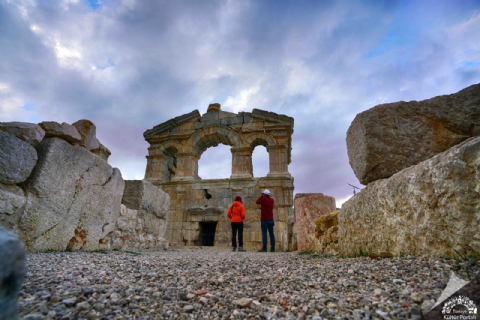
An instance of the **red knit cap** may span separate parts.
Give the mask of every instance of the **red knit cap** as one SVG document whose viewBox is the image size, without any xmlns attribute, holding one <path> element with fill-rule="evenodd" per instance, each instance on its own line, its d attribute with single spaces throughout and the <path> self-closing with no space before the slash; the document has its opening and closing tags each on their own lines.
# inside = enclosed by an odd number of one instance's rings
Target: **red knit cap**
<svg viewBox="0 0 480 320">
<path fill-rule="evenodd" d="M 241 196 L 237 195 L 234 200 L 234 201 L 238 201 L 243 204 L 243 202 Z"/>
</svg>

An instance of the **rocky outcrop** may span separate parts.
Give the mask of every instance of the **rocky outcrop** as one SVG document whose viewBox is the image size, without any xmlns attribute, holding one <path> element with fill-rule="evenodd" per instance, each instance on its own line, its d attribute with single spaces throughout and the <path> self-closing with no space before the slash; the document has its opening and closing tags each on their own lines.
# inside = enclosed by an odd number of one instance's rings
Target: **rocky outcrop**
<svg viewBox="0 0 480 320">
<path fill-rule="evenodd" d="M 360 182 L 365 185 L 375 180 L 388 177 L 408 167 L 430 158 L 471 137 L 480 135 L 480 84 L 476 84 L 454 94 L 441 96 L 422 101 L 399 102 L 379 105 L 357 115 L 347 132 L 347 147 L 350 164 Z"/>
<path fill-rule="evenodd" d="M 91 152 L 92 152 L 97 155 L 101 158 L 106 161 L 108 161 L 108 159 L 111 154 L 110 150 L 102 144 L 100 142 L 99 147 L 99 148 L 91 150 Z"/>
<path fill-rule="evenodd" d="M 339 250 L 345 254 L 354 254 L 360 251 L 390 252 L 396 255 L 403 254 L 427 254 L 433 256 L 454 256 L 455 252 L 480 254 L 480 137 L 474 137 L 448 150 L 418 164 L 405 169 L 388 178 L 372 182 L 359 193 L 343 204 L 338 216 L 339 222 Z"/>
<path fill-rule="evenodd" d="M 309 250 L 309 242 L 314 239 L 316 225 L 315 224 L 316 220 L 322 215 L 329 213 L 336 209 L 335 204 L 335 199 L 332 197 L 324 195 L 321 193 L 306 193 L 302 194 L 296 194 L 294 202 L 295 204 L 295 225 L 297 232 L 297 250 Z"/>
<path fill-rule="evenodd" d="M 29 144 L 21 140 L 14 136 L 4 132 L 5 131 L 0 131 L 0 183 L 7 184 L 16 184 L 25 181 L 29 176 L 37 161 L 37 151 Z"/>
<path fill-rule="evenodd" d="M 23 186 L 27 197 L 25 208 L 15 231 L 20 235 L 29 251 L 80 249 L 91 250 L 99 248 L 99 241 L 114 229 L 116 219 L 119 217 L 121 200 L 123 196 L 124 184 L 120 171 L 85 149 L 77 145 L 72 145 L 59 138 L 47 138 L 36 146 L 39 157 L 38 163 L 30 176 Z"/>
<path fill-rule="evenodd" d="M 337 210 L 330 213 L 323 215 L 317 219 L 316 224 L 314 244 L 312 250 L 316 252 L 332 254 L 338 254 L 338 215 L 339 211 Z"/>
<path fill-rule="evenodd" d="M 68 142 L 73 143 L 79 143 L 82 139 L 79 133 L 75 127 L 64 122 L 61 124 L 56 122 L 50 121 L 40 122 L 39 125 L 45 132 L 45 138 L 52 137 L 58 137 L 63 139 Z"/>
<path fill-rule="evenodd" d="M 40 142 L 44 138 L 45 134 L 44 130 L 37 124 L 21 122 L 0 122 L 0 130 L 18 138 L 19 139 L 26 142 L 32 146 L 34 146 Z"/>
<path fill-rule="evenodd" d="M 17 319 L 17 299 L 26 273 L 24 247 L 23 243 L 15 235 L 0 227 L 0 311 L 0 319 Z"/>
</svg>

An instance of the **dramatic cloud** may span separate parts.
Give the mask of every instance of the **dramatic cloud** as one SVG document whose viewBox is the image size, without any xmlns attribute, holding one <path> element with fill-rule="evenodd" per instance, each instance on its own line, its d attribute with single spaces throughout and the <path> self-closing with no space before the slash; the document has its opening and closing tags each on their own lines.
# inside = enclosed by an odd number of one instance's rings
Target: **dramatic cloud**
<svg viewBox="0 0 480 320">
<path fill-rule="evenodd" d="M 48 120 L 71 123 L 79 119 L 91 119 L 97 126 L 99 139 L 113 152 L 109 163 L 120 168 L 126 179 L 142 179 L 144 174 L 148 144 L 143 139 L 143 132 L 162 122 L 196 109 L 204 114 L 209 103 L 220 102 L 224 110 L 236 112 L 258 108 L 295 117 L 292 160 L 289 170 L 295 178 L 296 192 L 321 192 L 336 197 L 340 203 L 353 193 L 347 182 L 361 187 L 348 163 L 345 141 L 346 131 L 356 114 L 381 103 L 403 100 L 419 100 L 454 92 L 480 81 L 480 4 L 475 1 L 371 1 L 96 1 L 67 0 L 63 1 L 0 0 L 0 121 L 21 121 L 38 122 Z M 231 154 L 227 147 L 206 150 L 199 162 L 201 178 L 226 177 L 230 176 Z M 265 176 L 269 155 L 261 148 L 254 151 L 255 176 Z"/>
</svg>

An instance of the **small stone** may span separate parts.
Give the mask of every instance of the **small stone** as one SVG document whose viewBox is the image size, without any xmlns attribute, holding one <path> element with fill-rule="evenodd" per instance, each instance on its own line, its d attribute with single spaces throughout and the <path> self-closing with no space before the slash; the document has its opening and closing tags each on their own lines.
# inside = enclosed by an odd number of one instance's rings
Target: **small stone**
<svg viewBox="0 0 480 320">
<path fill-rule="evenodd" d="M 194 306 L 192 305 L 186 305 L 185 307 L 184 305 L 183 311 L 187 313 L 190 313 L 194 311 Z"/>
<path fill-rule="evenodd" d="M 75 305 L 77 300 L 76 298 L 70 298 L 62 300 L 62 303 L 66 305 L 67 307 L 71 307 Z"/>
<path fill-rule="evenodd" d="M 243 308 L 249 307 L 253 300 L 249 298 L 245 298 L 245 297 L 240 299 L 232 301 L 233 304 Z"/>
<path fill-rule="evenodd" d="M 207 291 L 203 289 L 202 290 L 198 290 L 194 293 L 197 295 L 203 295 L 207 293 Z"/>
</svg>

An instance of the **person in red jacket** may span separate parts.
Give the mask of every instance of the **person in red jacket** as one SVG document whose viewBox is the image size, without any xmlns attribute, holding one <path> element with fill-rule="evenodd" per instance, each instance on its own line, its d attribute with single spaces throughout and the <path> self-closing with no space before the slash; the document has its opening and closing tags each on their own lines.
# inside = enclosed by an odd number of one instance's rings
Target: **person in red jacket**
<svg viewBox="0 0 480 320">
<path fill-rule="evenodd" d="M 232 232 L 232 251 L 236 251 L 237 245 L 236 236 L 238 230 L 238 242 L 239 246 L 238 251 L 243 252 L 247 251 L 243 247 L 243 222 L 246 216 L 245 211 L 243 204 L 242 198 L 237 195 L 234 200 L 233 206 L 230 206 L 227 212 L 227 217 L 231 220 Z"/>
<path fill-rule="evenodd" d="M 263 244 L 262 248 L 257 252 L 267 252 L 267 230 L 270 236 L 270 251 L 275 253 L 275 245 L 274 226 L 275 224 L 273 215 L 274 199 L 270 197 L 270 191 L 266 189 L 263 191 L 261 196 L 256 202 L 257 205 L 261 205 L 261 220 L 262 240 Z"/>
</svg>

